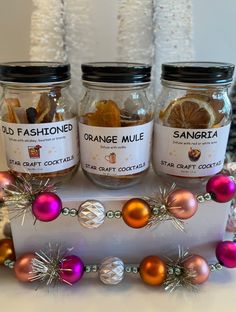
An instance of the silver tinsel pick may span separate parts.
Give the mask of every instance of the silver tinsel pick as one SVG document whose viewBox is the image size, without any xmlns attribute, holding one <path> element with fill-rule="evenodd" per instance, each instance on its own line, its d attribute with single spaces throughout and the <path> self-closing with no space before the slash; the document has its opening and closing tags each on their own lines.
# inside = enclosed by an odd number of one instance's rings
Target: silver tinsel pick
<svg viewBox="0 0 236 312">
<path fill-rule="evenodd" d="M 183 287 L 188 289 L 192 291 L 195 291 L 199 289 L 196 285 L 192 284 L 192 280 L 195 276 L 196 278 L 196 273 L 194 270 L 186 269 L 183 267 L 182 262 L 189 256 L 188 251 L 185 250 L 179 246 L 178 247 L 179 251 L 178 252 L 178 259 L 174 260 L 167 258 L 169 262 L 167 264 L 167 277 L 164 283 L 165 290 L 170 292 L 170 293 L 174 291 L 179 287 Z"/>
<path fill-rule="evenodd" d="M 69 249 L 69 247 L 66 251 L 61 248 L 60 244 L 53 244 L 49 243 L 47 248 L 44 250 L 40 250 L 39 252 L 35 252 L 35 257 L 32 261 L 32 268 L 30 280 L 32 282 L 37 281 L 41 284 L 54 287 L 57 283 L 61 281 L 60 274 L 60 264 L 66 256 L 68 252 L 70 252 L 73 248 Z M 72 285 L 64 280 L 62 281 Z"/>
<path fill-rule="evenodd" d="M 156 226 L 163 222 L 167 221 L 171 221 L 174 226 L 180 231 L 184 231 L 184 222 L 180 219 L 172 215 L 168 209 L 168 197 L 170 193 L 174 190 L 176 185 L 172 183 L 172 186 L 168 189 L 169 188 L 160 187 L 159 191 L 160 195 L 159 195 L 155 198 L 148 197 L 144 197 L 144 200 L 149 204 L 151 209 L 152 209 L 152 216 L 149 221 L 147 227 L 151 227 L 156 225 Z"/>
<path fill-rule="evenodd" d="M 222 171 L 222 173 L 230 176 L 234 179 L 236 180 L 236 162 L 226 161 L 224 165 L 224 167 Z"/>
<path fill-rule="evenodd" d="M 232 232 L 236 231 L 236 198 L 235 196 L 231 202 L 231 205 L 229 213 L 228 218 L 227 224 L 226 231 L 231 232 Z M 232 162 L 230 159 L 226 159 L 222 173 L 231 176 L 236 182 L 236 162 Z"/>
<path fill-rule="evenodd" d="M 31 205 L 33 201 L 38 194 L 42 192 L 56 192 L 56 185 L 51 182 L 50 179 L 44 180 L 37 179 L 30 174 L 22 174 L 17 176 L 14 184 L 8 185 L 7 187 L 3 188 L 5 195 L 3 198 L 5 207 L 7 206 L 10 214 L 10 218 L 22 217 L 22 225 L 23 225 L 26 213 L 31 211 Z"/>
</svg>

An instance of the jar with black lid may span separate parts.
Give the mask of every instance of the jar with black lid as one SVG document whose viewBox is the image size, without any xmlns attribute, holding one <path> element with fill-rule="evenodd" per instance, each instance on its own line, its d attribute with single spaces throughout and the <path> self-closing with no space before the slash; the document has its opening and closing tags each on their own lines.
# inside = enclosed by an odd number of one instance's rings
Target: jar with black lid
<svg viewBox="0 0 236 312">
<path fill-rule="evenodd" d="M 162 90 L 157 100 L 154 128 L 153 167 L 157 174 L 172 176 L 179 178 L 204 178 L 215 174 L 221 171 L 224 161 L 232 114 L 230 101 L 228 97 L 228 89 L 231 83 L 234 70 L 234 65 L 226 63 L 202 62 L 178 62 L 176 63 L 166 63 L 162 65 Z"/>
<path fill-rule="evenodd" d="M 133 63 L 111 63 L 107 62 L 103 63 L 102 62 L 82 64 L 82 78 L 85 91 L 80 104 L 79 115 L 79 122 L 80 152 L 81 166 L 86 176 L 95 183 L 106 188 L 113 189 L 118 189 L 133 185 L 140 181 L 148 170 L 150 162 L 150 156 L 152 140 L 153 118 L 153 106 L 148 96 L 148 87 L 150 83 L 151 70 L 151 66 L 145 64 Z"/>
<path fill-rule="evenodd" d="M 0 82 L 3 89 L 1 101 L 1 128 L 6 154 L 6 158 L 9 169 L 17 173 L 29 173 L 41 179 L 50 178 L 60 181 L 68 180 L 76 171 L 79 163 L 78 152 L 78 133 L 76 104 L 70 94 L 69 88 L 70 82 L 70 65 L 56 62 L 14 62 L 0 64 Z"/>
</svg>

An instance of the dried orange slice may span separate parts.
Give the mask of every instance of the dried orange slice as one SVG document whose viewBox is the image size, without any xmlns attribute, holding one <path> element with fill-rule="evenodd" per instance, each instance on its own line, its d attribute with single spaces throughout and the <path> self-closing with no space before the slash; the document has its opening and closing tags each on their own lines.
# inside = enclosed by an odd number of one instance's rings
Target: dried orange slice
<svg viewBox="0 0 236 312">
<path fill-rule="evenodd" d="M 118 106 L 114 101 L 110 100 L 105 100 L 101 101 L 96 102 L 96 111 L 92 113 L 87 113 L 87 114 L 83 116 L 85 123 L 85 124 L 93 126 L 108 127 L 120 127 L 121 123 L 120 110 Z"/>
<path fill-rule="evenodd" d="M 37 118 L 35 123 L 43 123 L 52 122 L 54 115 L 56 111 L 57 101 L 54 101 L 54 98 L 50 98 L 50 96 L 46 93 L 42 93 L 40 97 L 39 101 L 36 107 L 37 113 Z"/>
<path fill-rule="evenodd" d="M 7 121 L 11 123 L 18 123 L 18 121 L 17 117 L 15 113 L 15 108 L 19 108 L 21 105 L 20 106 L 20 101 L 16 98 L 9 98 L 5 99 L 7 106 L 8 114 Z"/>
<path fill-rule="evenodd" d="M 212 97 L 212 93 L 205 94 L 199 93 L 187 93 L 186 96 L 189 97 L 201 100 L 209 103 L 209 104 L 213 110 L 215 115 L 215 124 L 219 124 L 223 118 L 224 116 L 223 110 L 224 104 L 224 100 L 222 99 L 215 99 Z"/>
<path fill-rule="evenodd" d="M 162 117 L 160 117 L 163 123 L 163 125 L 178 128 L 200 129 L 211 128 L 216 122 L 215 114 L 212 108 L 209 103 L 204 100 L 195 98 L 195 97 L 186 96 L 178 99 L 170 103 L 166 110 L 163 112 L 162 110 Z"/>
</svg>

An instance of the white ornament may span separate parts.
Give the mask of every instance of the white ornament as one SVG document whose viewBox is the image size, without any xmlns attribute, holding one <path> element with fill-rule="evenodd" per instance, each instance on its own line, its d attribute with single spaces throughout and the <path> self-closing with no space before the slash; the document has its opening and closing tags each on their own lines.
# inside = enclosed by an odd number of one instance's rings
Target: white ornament
<svg viewBox="0 0 236 312">
<path fill-rule="evenodd" d="M 110 285 L 115 285 L 119 283 L 123 280 L 124 274 L 124 264 L 122 260 L 116 257 L 108 257 L 110 258 L 105 258 L 102 262 L 99 268 L 99 277 L 102 283 Z"/>
<path fill-rule="evenodd" d="M 93 200 L 87 200 L 80 205 L 78 213 L 78 219 L 81 225 L 85 227 L 90 229 L 94 228 L 98 228 L 101 224 L 102 225 L 105 219 L 105 209 L 103 205 L 99 201 Z"/>
</svg>

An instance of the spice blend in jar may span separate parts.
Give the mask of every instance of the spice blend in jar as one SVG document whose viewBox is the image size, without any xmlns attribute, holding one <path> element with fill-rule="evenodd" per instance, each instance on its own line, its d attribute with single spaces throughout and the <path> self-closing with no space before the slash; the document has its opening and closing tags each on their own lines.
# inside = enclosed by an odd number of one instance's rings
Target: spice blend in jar
<svg viewBox="0 0 236 312">
<path fill-rule="evenodd" d="M 219 172 L 223 166 L 231 119 L 231 104 L 229 100 L 227 91 L 232 79 L 234 68 L 233 64 L 200 62 L 194 63 L 189 62 L 187 63 L 167 63 L 162 65 L 162 91 L 157 101 L 157 109 L 155 115 L 153 156 L 153 167 L 157 174 L 165 174 L 187 178 L 193 178 L 210 176 Z"/>
<path fill-rule="evenodd" d="M 40 178 L 54 178 L 52 179 L 63 181 L 71 177 L 78 167 L 78 134 L 76 106 L 69 92 L 70 76 L 70 68 L 69 64 L 65 64 L 49 62 L 23 62 L 19 63 L 8 63 L 0 64 L 0 79 L 3 92 L 1 103 L 1 129 L 4 141 L 7 161 L 9 169 L 17 173 L 29 173 Z"/>
<path fill-rule="evenodd" d="M 89 63 L 81 65 L 83 74 L 82 78 L 85 92 L 80 104 L 79 121 L 80 150 L 81 166 L 85 174 L 95 183 L 101 186 L 112 189 L 118 189 L 133 185 L 139 182 L 148 170 L 150 162 L 150 156 L 152 139 L 153 119 L 153 107 L 147 96 L 147 90 L 150 82 L 151 66 L 143 64 L 133 63 L 108 63 Z"/>
</svg>

